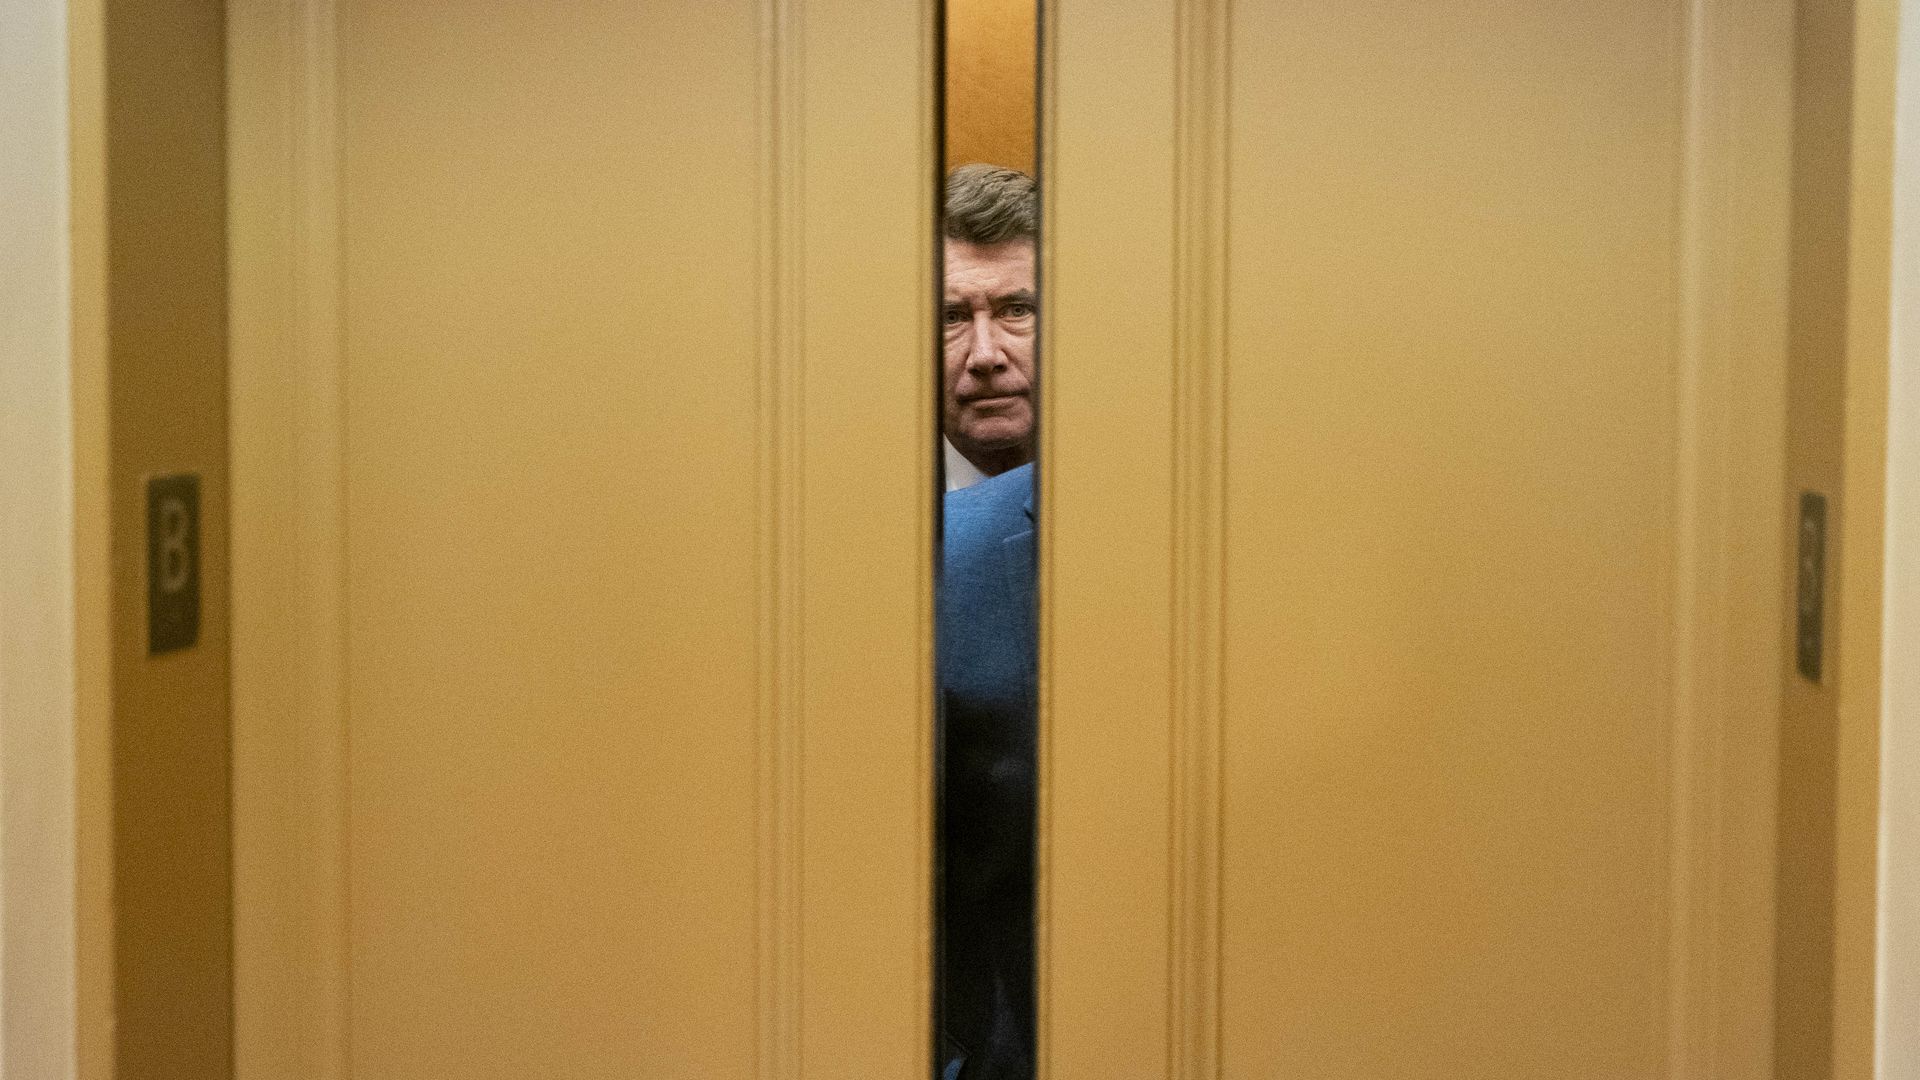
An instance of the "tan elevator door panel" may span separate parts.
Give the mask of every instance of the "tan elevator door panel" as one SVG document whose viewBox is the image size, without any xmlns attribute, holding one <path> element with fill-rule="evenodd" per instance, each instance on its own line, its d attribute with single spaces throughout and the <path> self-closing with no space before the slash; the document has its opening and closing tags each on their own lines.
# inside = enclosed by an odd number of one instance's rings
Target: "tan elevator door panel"
<svg viewBox="0 0 1920 1080">
<path fill-rule="evenodd" d="M 1228 518 L 1225 986 L 1230 1063 L 1270 1063 L 1281 1076 L 1654 1077 L 1664 1059 L 1675 476 L 1676 247 L 1681 61 L 1672 2 L 1436 5 L 1382 0 L 1313 17 L 1290 5 L 1242 8 L 1236 31 L 1260 59 L 1234 69 Z"/>
<path fill-rule="evenodd" d="M 753 950 L 754 682 L 694 673 L 754 670 L 754 242 L 755 170 L 753 11 L 747 4 L 681 5 L 673 24 L 626 5 L 467 5 L 349 4 L 344 8 L 345 266 L 352 954 L 355 1076 L 607 1075 L 644 1058 L 658 1075 L 744 1075 L 752 1058 Z"/>
<path fill-rule="evenodd" d="M 1789 9 L 1784 5 L 1387 0 L 1360 3 L 1056 0 L 1048 27 L 1048 337 L 1043 542 L 1046 714 L 1045 1043 L 1055 1080 L 1099 1075 L 1256 1080 L 1608 1080 L 1767 1075 L 1775 690 Z"/>
<path fill-rule="evenodd" d="M 696 1078 L 912 1074 L 926 1061 L 930 993 L 932 389 L 930 217 L 934 176 L 932 6 L 865 2 L 435 3 L 289 1 L 235 12 L 237 582 L 237 1046 L 242 1078 Z"/>
</svg>

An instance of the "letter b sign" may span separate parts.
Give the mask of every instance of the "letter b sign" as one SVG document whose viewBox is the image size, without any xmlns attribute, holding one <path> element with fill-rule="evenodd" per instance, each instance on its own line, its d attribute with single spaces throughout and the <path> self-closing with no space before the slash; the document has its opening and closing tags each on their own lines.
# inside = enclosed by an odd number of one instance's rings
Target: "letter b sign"
<svg viewBox="0 0 1920 1080">
<path fill-rule="evenodd" d="M 147 520 L 149 631 L 149 655 L 192 647 L 197 641 L 199 625 L 199 478 L 196 473 L 150 477 L 147 486 Z"/>
</svg>

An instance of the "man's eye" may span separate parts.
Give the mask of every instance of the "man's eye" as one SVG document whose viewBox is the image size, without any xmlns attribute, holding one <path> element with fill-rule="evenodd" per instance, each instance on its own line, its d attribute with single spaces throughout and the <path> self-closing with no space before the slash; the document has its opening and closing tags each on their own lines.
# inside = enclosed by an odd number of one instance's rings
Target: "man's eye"
<svg viewBox="0 0 1920 1080">
<path fill-rule="evenodd" d="M 1025 303 L 1014 303 L 1006 306 L 1002 311 L 1005 316 L 1011 318 L 1024 318 L 1031 317 L 1035 312 L 1033 305 Z"/>
<path fill-rule="evenodd" d="M 949 309 L 944 312 L 943 317 L 944 324 L 948 326 L 952 326 L 961 324 L 965 322 L 966 318 L 964 313 L 956 309 Z"/>
</svg>

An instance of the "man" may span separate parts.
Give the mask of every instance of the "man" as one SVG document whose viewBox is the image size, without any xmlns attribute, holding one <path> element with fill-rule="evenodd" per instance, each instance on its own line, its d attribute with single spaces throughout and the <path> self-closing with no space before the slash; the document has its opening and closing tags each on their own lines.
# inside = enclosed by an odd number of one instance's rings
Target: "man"
<svg viewBox="0 0 1920 1080">
<path fill-rule="evenodd" d="M 1033 926 L 1036 748 L 1036 645 L 1033 498 L 1033 351 L 1038 313 L 1033 278 L 1036 214 L 1033 184 L 1023 173 L 966 165 L 949 178 L 946 221 L 944 431 L 950 448 L 986 479 L 946 495 L 937 649 L 942 712 L 940 1045 L 937 1080 L 1032 1080 L 1034 1055 Z"/>
<path fill-rule="evenodd" d="M 1034 350 L 1038 313 L 1033 278 L 1039 207 L 1032 178 L 1013 170 L 977 164 L 955 168 L 947 180 L 944 221 L 945 297 L 942 316 L 944 330 L 943 417 L 949 490 L 1010 470 L 1033 459 L 1034 411 Z"/>
</svg>

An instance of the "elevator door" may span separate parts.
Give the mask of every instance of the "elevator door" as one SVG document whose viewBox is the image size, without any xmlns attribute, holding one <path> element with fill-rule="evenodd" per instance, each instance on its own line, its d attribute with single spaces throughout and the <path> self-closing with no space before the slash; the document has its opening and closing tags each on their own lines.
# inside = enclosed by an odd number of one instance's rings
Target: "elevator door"
<svg viewBox="0 0 1920 1080">
<path fill-rule="evenodd" d="M 1225 3 L 1218 0 L 1057 0 L 1044 10 L 1041 557 L 1041 1051 L 1050 1077 L 1492 1078 L 1765 1075 L 1773 711 L 1788 24 L 1778 3 Z M 236 1051 L 242 1077 L 913 1077 L 926 1069 L 931 789 L 933 6 L 847 0 L 569 5 L 286 0 L 233 6 Z"/>
</svg>

